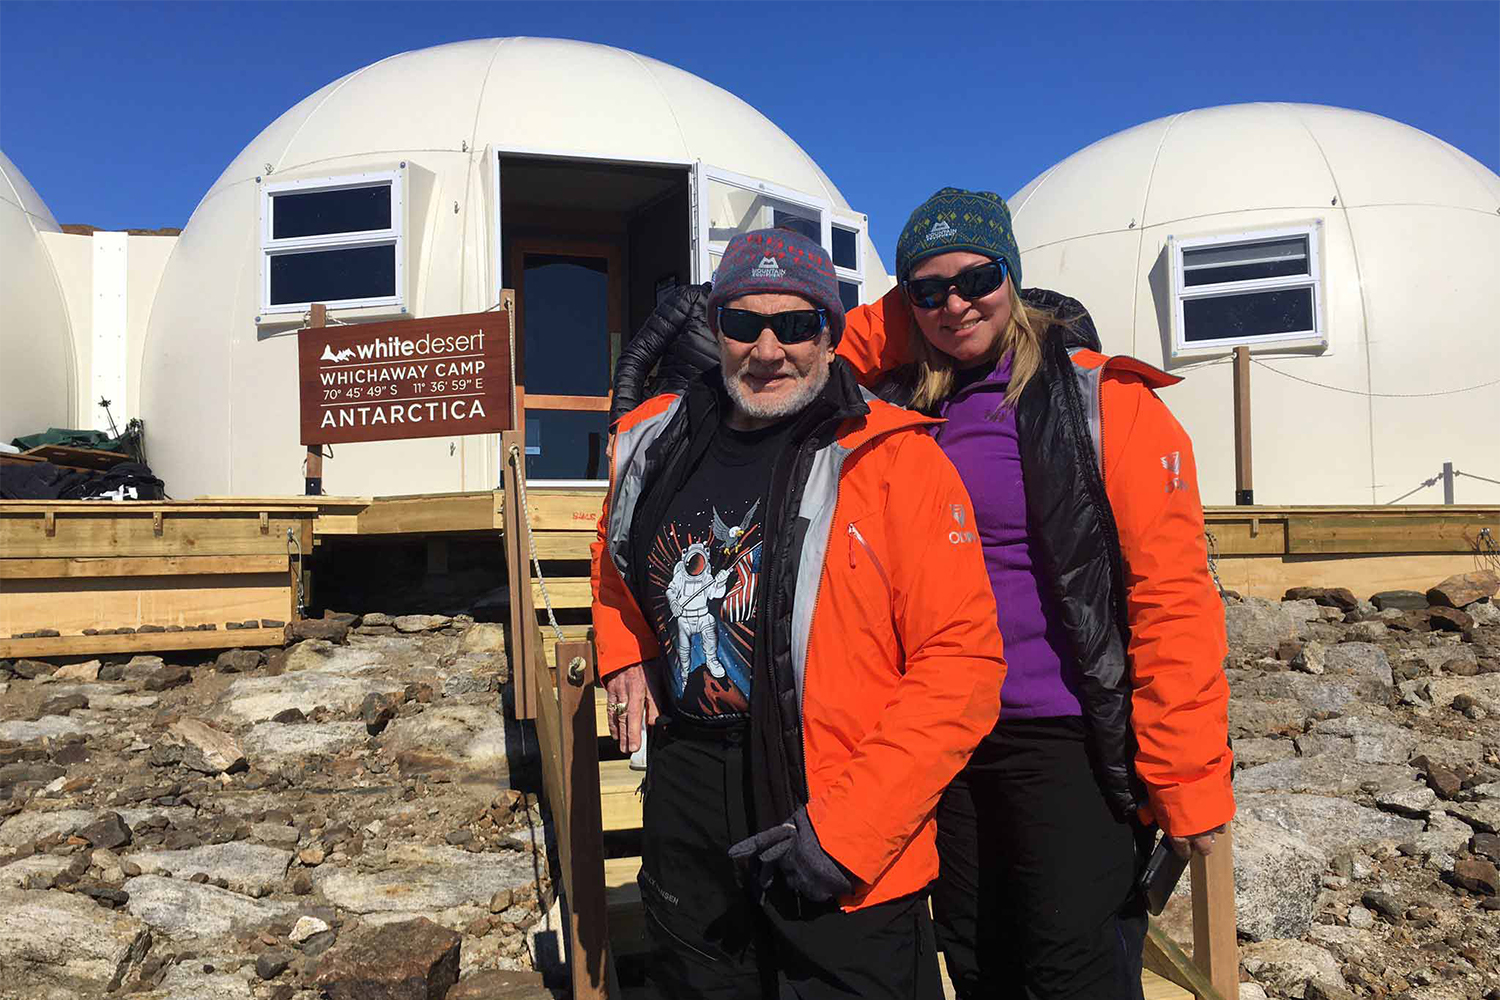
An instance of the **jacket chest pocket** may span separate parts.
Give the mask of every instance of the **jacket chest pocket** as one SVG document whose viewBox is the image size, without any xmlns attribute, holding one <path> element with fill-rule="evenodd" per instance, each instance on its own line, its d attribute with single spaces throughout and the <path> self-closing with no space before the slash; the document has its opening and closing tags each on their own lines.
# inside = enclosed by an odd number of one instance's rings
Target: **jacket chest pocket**
<svg viewBox="0 0 1500 1000">
<path fill-rule="evenodd" d="M 878 585 L 889 599 L 892 591 L 890 578 L 882 554 L 885 550 L 884 529 L 872 515 L 859 518 L 847 519 L 843 522 L 843 546 L 846 550 L 847 565 L 851 581 L 857 588 L 868 593 L 871 586 Z"/>
</svg>

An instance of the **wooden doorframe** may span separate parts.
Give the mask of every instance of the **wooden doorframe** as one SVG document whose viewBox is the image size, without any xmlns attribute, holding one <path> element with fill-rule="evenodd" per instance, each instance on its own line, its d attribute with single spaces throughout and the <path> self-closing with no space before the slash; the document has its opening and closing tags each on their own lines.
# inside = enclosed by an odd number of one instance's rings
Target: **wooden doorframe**
<svg viewBox="0 0 1500 1000">
<path fill-rule="evenodd" d="M 609 412 L 613 392 L 601 396 L 578 394 L 525 394 L 525 275 L 524 260 L 526 253 L 604 258 L 608 269 L 608 304 L 607 327 L 601 348 L 606 355 L 606 370 L 611 370 L 611 337 L 617 335 L 624 339 L 625 295 L 627 284 L 625 253 L 619 242 L 608 239 L 554 237 L 536 238 L 523 236 L 507 241 L 512 286 L 516 293 L 515 311 L 518 391 L 523 392 L 526 409 L 595 412 Z"/>
</svg>

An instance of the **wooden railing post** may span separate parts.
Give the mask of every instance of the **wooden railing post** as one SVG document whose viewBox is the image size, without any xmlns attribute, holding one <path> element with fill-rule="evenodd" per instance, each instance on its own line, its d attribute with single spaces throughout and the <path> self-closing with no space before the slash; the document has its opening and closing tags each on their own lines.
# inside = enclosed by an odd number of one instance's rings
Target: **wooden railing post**
<svg viewBox="0 0 1500 1000">
<path fill-rule="evenodd" d="M 573 996 L 576 1000 L 603 1000 L 619 992 L 613 984 L 614 973 L 607 923 L 601 805 L 594 690 L 595 671 L 593 645 L 589 642 L 564 642 L 556 647 L 562 746 L 562 775 L 568 786 L 568 818 L 565 831 L 559 833 L 568 840 L 570 953 Z"/>
<path fill-rule="evenodd" d="M 513 711 L 515 719 L 534 719 L 536 715 L 535 691 L 537 682 L 532 676 L 534 662 L 526 649 L 537 626 L 532 596 L 529 533 L 520 501 L 518 476 L 524 476 L 524 441 L 521 431 L 514 430 L 501 433 L 502 519 L 507 565 L 507 580 L 509 588 Z M 512 447 L 520 447 L 522 457 L 519 463 L 512 461 Z"/>
<path fill-rule="evenodd" d="M 1232 823 L 1218 838 L 1212 853 L 1207 857 L 1194 853 L 1191 863 L 1191 875 L 1194 935 L 1194 962 L 1225 1000 L 1234 1000 L 1238 996 L 1239 964 L 1236 924 Z"/>
</svg>

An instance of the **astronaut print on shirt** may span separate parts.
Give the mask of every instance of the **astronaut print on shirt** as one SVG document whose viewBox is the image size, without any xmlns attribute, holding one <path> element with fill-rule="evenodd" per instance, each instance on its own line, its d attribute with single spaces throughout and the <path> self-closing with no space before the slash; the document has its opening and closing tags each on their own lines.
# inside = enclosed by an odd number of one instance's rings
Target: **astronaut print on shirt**
<svg viewBox="0 0 1500 1000">
<path fill-rule="evenodd" d="M 676 711 L 685 717 L 704 720 L 748 717 L 761 555 L 761 499 L 757 496 L 731 510 L 711 504 L 674 504 L 666 524 L 658 531 L 649 556 L 647 572 L 651 599 L 650 616 L 664 652 L 664 679 Z"/>
</svg>

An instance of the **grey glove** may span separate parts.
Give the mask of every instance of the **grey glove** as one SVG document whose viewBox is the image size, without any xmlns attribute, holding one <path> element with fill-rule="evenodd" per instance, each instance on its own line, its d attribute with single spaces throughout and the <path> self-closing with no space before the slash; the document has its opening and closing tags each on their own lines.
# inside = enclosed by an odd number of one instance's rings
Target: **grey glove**
<svg viewBox="0 0 1500 1000">
<path fill-rule="evenodd" d="M 778 871 L 790 889 L 809 901 L 822 902 L 848 895 L 853 891 L 852 880 L 845 870 L 823 850 L 804 807 L 798 809 L 788 821 L 754 835 L 729 848 L 729 856 L 737 861 L 758 861 L 762 888 L 768 887 Z"/>
</svg>

